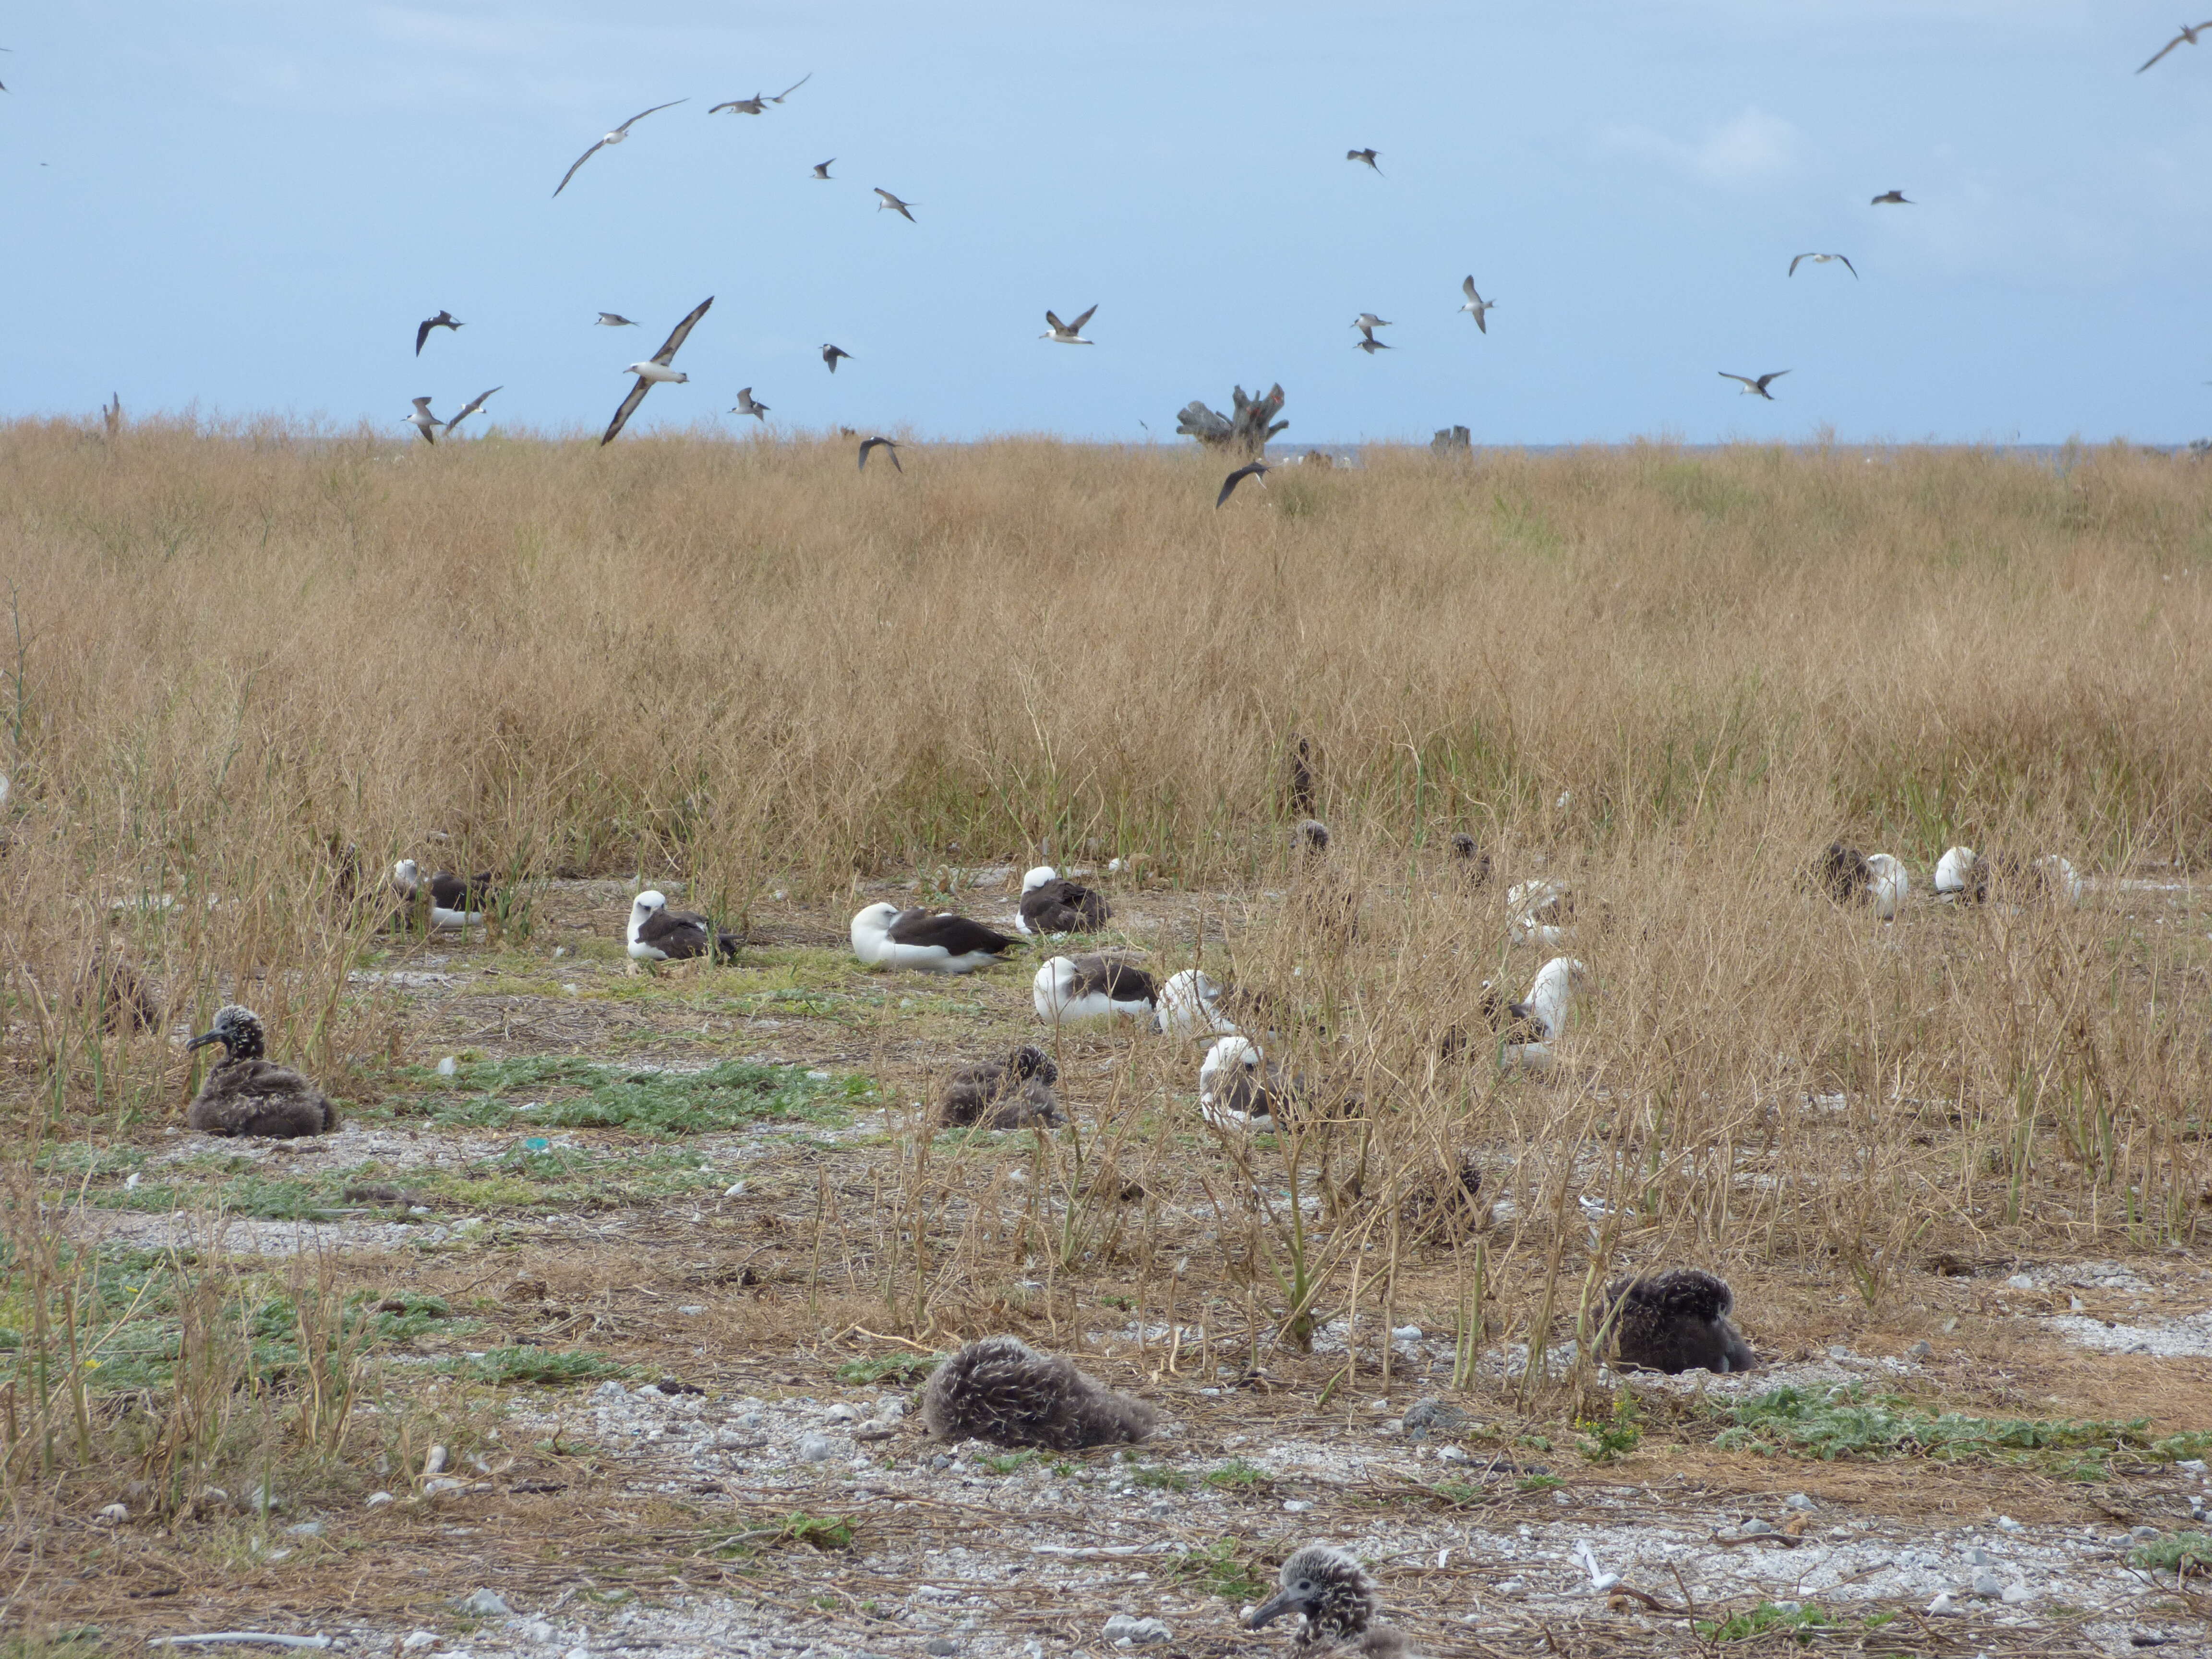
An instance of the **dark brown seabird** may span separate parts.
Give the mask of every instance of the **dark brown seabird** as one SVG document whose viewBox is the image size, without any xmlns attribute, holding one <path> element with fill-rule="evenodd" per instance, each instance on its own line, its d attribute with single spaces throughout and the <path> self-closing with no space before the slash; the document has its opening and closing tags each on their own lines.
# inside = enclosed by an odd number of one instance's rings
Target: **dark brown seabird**
<svg viewBox="0 0 2212 1659">
<path fill-rule="evenodd" d="M 188 1051 L 216 1042 L 223 1044 L 227 1056 L 211 1070 L 187 1113 L 189 1128 L 214 1135 L 291 1139 L 323 1134 L 337 1127 L 337 1114 L 329 1099 L 301 1073 L 265 1059 L 264 1033 L 258 1017 L 243 1006 L 228 1005 L 218 1010 L 210 1030 L 190 1040 Z"/>
<path fill-rule="evenodd" d="M 1011 1335 L 998 1335 L 968 1344 L 938 1368 L 927 1385 L 921 1412 L 922 1425 L 933 1437 L 947 1440 L 979 1439 L 1003 1446 L 1066 1449 L 1144 1439 L 1151 1434 L 1156 1420 L 1152 1407 L 1139 1400 L 1116 1393 L 1083 1374 L 1066 1357 L 1040 1353 Z"/>
</svg>

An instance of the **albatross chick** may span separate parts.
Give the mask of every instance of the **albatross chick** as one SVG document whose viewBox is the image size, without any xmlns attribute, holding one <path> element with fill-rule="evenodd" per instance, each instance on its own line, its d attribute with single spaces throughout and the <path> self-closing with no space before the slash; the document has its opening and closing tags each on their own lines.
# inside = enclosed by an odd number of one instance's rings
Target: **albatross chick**
<svg viewBox="0 0 2212 1659">
<path fill-rule="evenodd" d="M 1070 1449 L 1147 1438 L 1155 1425 L 1155 1413 L 1147 1403 L 1108 1389 L 1080 1372 L 1066 1357 L 1040 1353 L 1011 1335 L 998 1335 L 968 1344 L 937 1369 L 926 1388 L 921 1413 L 922 1423 L 930 1434 L 945 1440 L 981 1439 L 1000 1446 Z"/>
<path fill-rule="evenodd" d="M 211 1070 L 187 1113 L 187 1125 L 192 1130 L 214 1135 L 293 1139 L 327 1133 L 337 1127 L 337 1114 L 329 1099 L 301 1073 L 265 1059 L 264 1031 L 258 1016 L 240 1005 L 227 1005 L 218 1010 L 210 1030 L 191 1039 L 188 1052 L 210 1043 L 222 1043 L 227 1056 Z"/>
</svg>

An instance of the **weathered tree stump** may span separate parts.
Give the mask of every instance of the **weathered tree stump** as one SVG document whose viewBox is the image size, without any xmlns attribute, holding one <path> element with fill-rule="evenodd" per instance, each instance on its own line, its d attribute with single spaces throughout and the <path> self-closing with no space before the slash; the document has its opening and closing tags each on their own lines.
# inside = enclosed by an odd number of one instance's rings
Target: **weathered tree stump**
<svg viewBox="0 0 2212 1659">
<path fill-rule="evenodd" d="M 1234 389 L 1233 416 L 1226 416 L 1194 399 L 1180 411 L 1176 433 L 1194 437 L 1209 447 L 1232 448 L 1249 456 L 1260 456 L 1269 439 L 1287 428 L 1288 422 L 1273 421 L 1285 402 L 1285 392 L 1278 382 L 1264 398 L 1250 398 L 1240 386 Z"/>
<path fill-rule="evenodd" d="M 1464 425 L 1455 425 L 1450 428 L 1439 429 L 1433 434 L 1431 450 L 1439 454 L 1468 452 L 1471 448 L 1471 429 Z"/>
</svg>

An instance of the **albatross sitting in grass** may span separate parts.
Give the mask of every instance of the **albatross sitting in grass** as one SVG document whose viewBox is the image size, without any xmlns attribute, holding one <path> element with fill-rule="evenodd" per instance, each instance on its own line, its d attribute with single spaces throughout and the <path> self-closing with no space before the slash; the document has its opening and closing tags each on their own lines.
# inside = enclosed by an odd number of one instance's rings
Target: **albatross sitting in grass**
<svg viewBox="0 0 2212 1659">
<path fill-rule="evenodd" d="M 657 890 L 647 890 L 636 896 L 628 926 L 627 955 L 635 962 L 647 963 L 693 959 L 711 953 L 717 963 L 735 962 L 742 940 L 738 934 L 717 929 L 708 918 L 696 913 L 668 909 L 666 896 Z"/>
<path fill-rule="evenodd" d="M 1040 966 L 1033 980 L 1033 1005 L 1040 1020 L 1049 1025 L 1121 1018 L 1154 1020 L 1158 994 L 1150 975 L 1130 963 L 1093 953 L 1075 957 L 1055 956 Z"/>
<path fill-rule="evenodd" d="M 1025 872 L 1016 925 L 1024 934 L 1054 934 L 1093 931 L 1104 926 L 1111 914 L 1111 907 L 1102 895 L 1073 880 L 1060 877 L 1052 866 L 1039 866 Z"/>
<path fill-rule="evenodd" d="M 258 1015 L 240 1005 L 226 1005 L 216 1012 L 210 1030 L 191 1039 L 187 1050 L 220 1042 L 227 1053 L 209 1074 L 188 1110 L 187 1125 L 193 1131 L 220 1136 L 295 1139 L 327 1133 L 339 1126 L 337 1112 L 326 1097 L 300 1073 L 266 1060 L 263 1027 Z"/>
<path fill-rule="evenodd" d="M 1617 1281 L 1607 1290 L 1601 1308 L 1612 1317 L 1614 1352 L 1621 1364 L 1674 1374 L 1698 1368 L 1724 1374 L 1757 1369 L 1756 1355 L 1729 1321 L 1734 1295 L 1725 1281 L 1697 1269 L 1674 1269 L 1657 1275 Z"/>
<path fill-rule="evenodd" d="M 886 902 L 866 907 L 853 917 L 850 926 L 851 945 L 857 958 L 866 964 L 956 975 L 971 972 L 1000 961 L 1018 942 L 968 918 L 921 908 L 902 910 Z"/>
</svg>

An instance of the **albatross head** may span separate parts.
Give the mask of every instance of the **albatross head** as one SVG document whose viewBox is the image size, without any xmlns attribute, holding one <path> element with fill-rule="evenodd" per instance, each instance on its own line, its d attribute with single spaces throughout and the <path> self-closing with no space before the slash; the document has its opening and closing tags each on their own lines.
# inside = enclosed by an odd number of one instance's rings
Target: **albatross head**
<svg viewBox="0 0 2212 1659">
<path fill-rule="evenodd" d="M 186 1046 L 188 1052 L 210 1043 L 220 1042 L 224 1046 L 228 1060 L 258 1057 L 264 1053 L 263 1027 L 256 1013 L 240 1005 L 226 1005 L 218 1010 L 210 1030 L 191 1038 Z"/>
<path fill-rule="evenodd" d="M 1023 893 L 1026 894 L 1058 878 L 1056 869 L 1049 865 L 1031 867 L 1024 875 L 1022 890 Z"/>
<path fill-rule="evenodd" d="M 1255 1629 L 1290 1613 L 1302 1613 L 1312 1632 L 1339 1638 L 1364 1632 L 1374 1613 L 1374 1583 L 1354 1557 L 1330 1546 L 1316 1544 L 1295 1551 L 1281 1566 L 1278 1591 L 1253 1612 L 1247 1623 Z"/>
<path fill-rule="evenodd" d="M 849 932 L 852 946 L 856 957 L 864 963 L 874 964 L 882 961 L 882 953 L 889 944 L 889 930 L 900 914 L 897 907 L 887 902 L 878 902 L 864 908 L 852 917 Z"/>
</svg>

